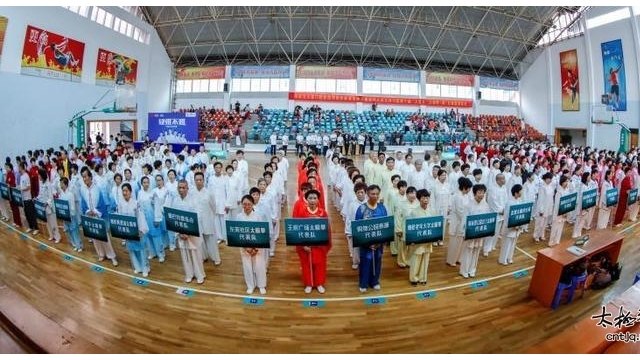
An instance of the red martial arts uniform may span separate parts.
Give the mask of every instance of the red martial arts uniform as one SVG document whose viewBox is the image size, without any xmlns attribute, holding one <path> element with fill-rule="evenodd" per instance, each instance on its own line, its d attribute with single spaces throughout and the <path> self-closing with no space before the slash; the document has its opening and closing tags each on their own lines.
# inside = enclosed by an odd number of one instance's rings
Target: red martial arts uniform
<svg viewBox="0 0 640 360">
<path fill-rule="evenodd" d="M 622 224 L 627 207 L 628 192 L 632 187 L 632 180 L 630 175 L 626 175 L 621 182 L 619 194 L 619 200 L 618 202 L 614 220 L 614 225 Z"/>
<path fill-rule="evenodd" d="M 316 287 L 325 285 L 326 277 L 327 255 L 331 247 L 331 230 L 328 228 L 329 242 L 327 246 L 310 246 L 311 252 L 306 252 L 303 246 L 297 246 L 296 249 L 300 260 L 302 271 L 302 279 L 305 286 Z M 295 210 L 292 215 L 293 218 L 328 218 L 327 212 L 319 206 L 313 214 L 306 205 Z"/>
</svg>

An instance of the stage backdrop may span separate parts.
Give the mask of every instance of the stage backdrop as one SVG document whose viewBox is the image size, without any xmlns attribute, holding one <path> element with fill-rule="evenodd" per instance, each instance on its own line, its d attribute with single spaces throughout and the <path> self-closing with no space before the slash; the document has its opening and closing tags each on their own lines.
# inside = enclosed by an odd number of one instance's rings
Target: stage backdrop
<svg viewBox="0 0 640 360">
<path fill-rule="evenodd" d="M 84 43 L 38 28 L 29 25 L 27 28 L 24 43 L 21 66 L 21 73 L 23 74 L 69 81 L 76 82 L 81 82 L 84 48 Z"/>
<path fill-rule="evenodd" d="M 188 112 L 186 113 L 148 113 L 148 136 L 153 141 L 160 142 L 177 143 L 198 142 L 198 112 Z"/>
<path fill-rule="evenodd" d="M 604 86 L 605 86 L 604 93 L 609 95 L 609 104 L 614 111 L 626 111 L 627 102 L 626 95 L 626 80 L 624 66 L 624 60 L 621 39 L 611 41 L 601 44 L 603 64 Z"/>
<path fill-rule="evenodd" d="M 98 52 L 96 70 L 96 85 L 102 86 L 113 87 L 116 85 L 127 85 L 135 87 L 137 78 L 137 60 L 100 48 Z"/>
<path fill-rule="evenodd" d="M 3 46 L 4 44 L 4 39 L 6 31 L 8 20 L 9 19 L 3 16 L 0 16 L 0 61 L 1 59 Z"/>
<path fill-rule="evenodd" d="M 562 111 L 580 111 L 579 79 L 579 75 L 577 54 L 577 50 L 574 49 L 559 53 L 560 59 L 561 93 Z"/>
</svg>

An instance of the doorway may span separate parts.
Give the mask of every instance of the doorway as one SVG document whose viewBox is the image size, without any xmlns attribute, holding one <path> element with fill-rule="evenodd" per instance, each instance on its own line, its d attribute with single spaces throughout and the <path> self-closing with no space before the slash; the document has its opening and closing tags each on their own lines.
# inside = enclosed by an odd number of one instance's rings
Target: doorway
<svg viewBox="0 0 640 360">
<path fill-rule="evenodd" d="M 586 128 L 556 128 L 555 131 L 554 143 L 557 145 L 564 144 L 571 144 L 575 146 L 586 146 Z"/>
<path fill-rule="evenodd" d="M 128 142 L 137 141 L 137 120 L 88 120 L 86 128 L 87 130 L 86 139 L 90 139 L 92 143 L 96 143 L 96 137 L 99 133 L 104 142 L 109 143 L 109 139 L 111 135 L 115 136 L 120 133 L 122 139 Z"/>
</svg>

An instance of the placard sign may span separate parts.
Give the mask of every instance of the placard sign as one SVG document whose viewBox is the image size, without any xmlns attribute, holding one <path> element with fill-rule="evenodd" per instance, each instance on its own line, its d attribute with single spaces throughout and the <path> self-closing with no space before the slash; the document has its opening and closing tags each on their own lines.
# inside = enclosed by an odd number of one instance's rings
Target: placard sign
<svg viewBox="0 0 640 360">
<path fill-rule="evenodd" d="M 443 232 L 444 216 L 432 216 L 434 217 L 412 218 L 406 220 L 405 230 L 405 240 L 406 244 L 417 244 L 437 242 L 443 240 Z"/>
<path fill-rule="evenodd" d="M 6 200 L 10 200 L 10 190 L 9 186 L 5 183 L 0 183 L 0 195 L 2 199 Z"/>
<path fill-rule="evenodd" d="M 227 237 L 227 246 L 232 247 L 257 248 L 270 248 L 270 239 L 269 222 L 236 221 L 228 220 L 225 222 Z"/>
<path fill-rule="evenodd" d="M 560 197 L 559 203 L 558 216 L 568 213 L 574 210 L 575 210 L 577 203 L 577 193 L 571 193 Z"/>
<path fill-rule="evenodd" d="M 21 207 L 23 206 L 22 192 L 17 188 L 10 188 L 11 197 L 11 201 L 15 204 Z"/>
<path fill-rule="evenodd" d="M 112 236 L 117 238 L 129 240 L 139 241 L 140 239 L 137 218 L 134 216 L 129 216 L 113 213 L 109 214 L 110 231 Z"/>
<path fill-rule="evenodd" d="M 352 221 L 351 226 L 353 241 L 353 247 L 363 247 L 375 244 L 389 242 L 394 240 L 394 217 L 392 216 L 373 218 L 362 220 Z"/>
<path fill-rule="evenodd" d="M 34 205 L 36 213 L 36 218 L 39 220 L 47 222 L 46 207 L 46 203 L 44 203 L 38 200 L 34 200 Z"/>
<path fill-rule="evenodd" d="M 485 213 L 481 214 L 469 215 L 467 217 L 465 232 L 465 240 L 469 240 L 487 237 L 495 235 L 497 216 L 496 211 L 491 213 Z"/>
<path fill-rule="evenodd" d="M 633 189 L 628 192 L 627 205 L 632 205 L 637 201 L 638 197 L 638 189 L 636 188 L 637 189 Z"/>
<path fill-rule="evenodd" d="M 597 197 L 597 189 L 594 188 L 589 190 L 583 191 L 582 196 L 582 202 L 581 206 L 582 210 L 586 210 L 595 206 L 596 205 Z"/>
<path fill-rule="evenodd" d="M 617 205 L 618 201 L 618 190 L 617 188 L 613 188 L 606 191 L 606 206 L 608 207 Z"/>
<path fill-rule="evenodd" d="M 200 236 L 199 226 L 197 213 L 180 210 L 168 207 L 164 207 L 164 215 L 167 229 L 176 233 L 194 236 Z"/>
<path fill-rule="evenodd" d="M 69 203 L 67 200 L 59 199 L 54 199 L 55 211 L 57 220 L 66 221 L 70 222 L 71 220 L 70 208 Z"/>
<path fill-rule="evenodd" d="M 106 224 L 104 220 L 100 218 L 96 218 L 83 215 L 82 214 L 81 219 L 82 227 L 84 235 L 89 238 L 105 242 L 109 241 L 108 240 L 107 233 Z"/>
<path fill-rule="evenodd" d="M 290 218 L 285 220 L 285 230 L 286 246 L 311 246 L 328 245 L 329 233 L 328 234 L 329 226 L 328 219 L 324 218 Z"/>
<path fill-rule="evenodd" d="M 525 225 L 530 223 L 533 206 L 533 202 L 526 202 L 528 203 L 515 204 L 511 205 L 509 209 L 507 227 L 510 228 Z"/>
</svg>

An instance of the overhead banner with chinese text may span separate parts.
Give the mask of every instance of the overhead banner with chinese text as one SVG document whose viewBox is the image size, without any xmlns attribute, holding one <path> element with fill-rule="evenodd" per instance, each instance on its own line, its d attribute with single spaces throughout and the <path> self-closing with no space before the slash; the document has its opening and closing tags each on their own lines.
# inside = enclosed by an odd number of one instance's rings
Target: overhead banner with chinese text
<svg viewBox="0 0 640 360">
<path fill-rule="evenodd" d="M 611 41 L 601 44 L 603 65 L 604 85 L 605 85 L 604 94 L 608 94 L 608 105 L 615 111 L 626 111 L 627 105 L 626 80 L 624 65 L 623 49 L 621 39 Z"/>
<path fill-rule="evenodd" d="M 296 66 L 296 78 L 307 78 L 330 79 L 357 79 L 357 68 L 355 67 L 338 66 L 334 67 L 318 66 Z"/>
<path fill-rule="evenodd" d="M 268 222 L 235 221 L 228 220 L 225 222 L 227 237 L 227 246 L 232 247 L 259 248 L 270 248 L 270 226 Z"/>
<path fill-rule="evenodd" d="M 137 60 L 100 48 L 98 52 L 96 70 L 96 85 L 113 87 L 115 85 L 129 85 L 135 87 L 137 79 L 137 68 L 138 64 Z"/>
<path fill-rule="evenodd" d="M 427 84 L 434 84 L 453 85 L 470 87 L 474 87 L 474 75 L 455 74 L 435 72 L 427 72 L 427 76 L 426 81 Z"/>
<path fill-rule="evenodd" d="M 420 82 L 420 71 L 418 70 L 387 69 L 375 68 L 371 68 L 363 67 L 363 80 L 384 81 L 414 82 Z"/>
<path fill-rule="evenodd" d="M 75 82 L 81 82 L 84 50 L 85 43 L 28 25 L 27 28 L 24 43 L 21 64 L 21 74 L 57 79 Z"/>
<path fill-rule="evenodd" d="M 479 77 L 479 87 L 482 88 L 499 89 L 513 91 L 519 91 L 519 82 L 513 80 L 503 79 L 488 77 Z"/>
<path fill-rule="evenodd" d="M 190 67 L 178 68 L 176 71 L 176 78 L 179 80 L 209 79 L 225 79 L 225 66 L 210 66 L 208 67 Z"/>
<path fill-rule="evenodd" d="M 289 66 L 248 66 L 234 65 L 231 69 L 231 78 L 289 78 L 290 72 Z"/>
<path fill-rule="evenodd" d="M 579 74 L 578 65 L 577 50 L 574 49 L 559 53 L 560 59 L 561 93 L 562 111 L 579 111 L 580 107 L 579 84 Z"/>
<path fill-rule="evenodd" d="M 327 102 L 335 102 L 354 103 L 359 102 L 366 103 L 389 104 L 413 106 L 418 106 L 422 105 L 432 107 L 443 107 L 466 108 L 470 108 L 474 105 L 472 100 L 460 99 L 426 98 L 428 99 L 412 98 L 406 98 L 379 96 L 346 95 L 329 93 L 317 93 L 295 92 L 289 92 L 289 100 L 300 101 Z"/>
</svg>

